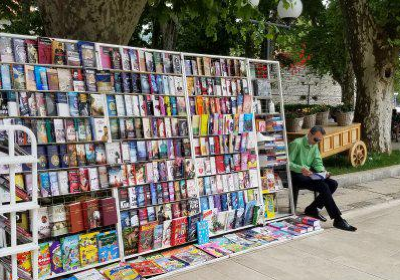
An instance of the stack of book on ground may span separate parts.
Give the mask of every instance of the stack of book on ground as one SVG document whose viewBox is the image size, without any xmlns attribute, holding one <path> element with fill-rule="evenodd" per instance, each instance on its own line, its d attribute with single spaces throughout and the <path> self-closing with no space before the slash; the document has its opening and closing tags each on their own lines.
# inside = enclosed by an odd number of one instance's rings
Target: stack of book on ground
<svg viewBox="0 0 400 280">
<path fill-rule="evenodd" d="M 156 276 L 180 270 L 187 267 L 201 265 L 220 258 L 229 257 L 241 252 L 245 252 L 254 249 L 263 247 L 276 242 L 289 240 L 309 233 L 321 230 L 320 224 L 318 220 L 308 217 L 299 217 L 277 222 L 272 222 L 263 227 L 256 227 L 228 234 L 210 239 L 208 233 L 207 223 L 203 225 L 199 221 L 198 228 L 198 243 L 193 245 L 188 245 L 156 253 L 138 257 L 134 260 L 117 263 L 98 269 L 92 269 L 78 273 L 64 280 L 83 280 L 89 279 L 93 280 L 97 279 L 102 280 L 120 280 L 139 279 Z"/>
</svg>

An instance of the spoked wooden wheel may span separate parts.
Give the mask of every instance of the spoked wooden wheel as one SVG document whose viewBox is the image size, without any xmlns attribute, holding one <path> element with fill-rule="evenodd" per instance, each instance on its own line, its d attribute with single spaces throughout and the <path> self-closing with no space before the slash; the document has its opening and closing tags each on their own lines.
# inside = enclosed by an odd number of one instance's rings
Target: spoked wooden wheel
<svg viewBox="0 0 400 280">
<path fill-rule="evenodd" d="M 352 166 L 356 167 L 364 165 L 367 158 L 367 148 L 364 142 L 362 141 L 358 141 L 350 148 L 349 153 L 349 158 L 352 165 Z"/>
</svg>

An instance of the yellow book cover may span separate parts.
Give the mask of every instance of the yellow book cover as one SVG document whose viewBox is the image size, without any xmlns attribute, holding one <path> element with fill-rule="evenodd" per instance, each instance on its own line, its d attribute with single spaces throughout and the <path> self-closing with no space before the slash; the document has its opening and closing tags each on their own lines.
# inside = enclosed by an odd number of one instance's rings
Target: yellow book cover
<svg viewBox="0 0 400 280">
<path fill-rule="evenodd" d="M 265 217 L 266 219 L 270 219 L 275 217 L 275 204 L 274 195 L 272 194 L 268 194 L 264 195 L 265 213 Z"/>
<path fill-rule="evenodd" d="M 195 89 L 194 84 L 194 78 L 192 77 L 187 77 L 187 87 L 188 95 L 191 96 L 195 95 L 194 92 Z"/>
<path fill-rule="evenodd" d="M 26 272 L 31 273 L 32 271 L 31 254 L 30 252 L 25 252 L 17 254 L 17 265 L 18 267 Z"/>
<path fill-rule="evenodd" d="M 164 103 L 166 110 L 166 114 L 169 116 L 173 115 L 172 114 L 171 107 L 170 98 L 168 96 L 164 96 Z"/>
<path fill-rule="evenodd" d="M 23 175 L 22 174 L 19 174 L 15 175 L 15 186 L 22 190 L 25 190 L 24 181 Z M 16 199 L 16 201 L 22 201 L 22 199 L 21 198 L 17 196 Z"/>
<path fill-rule="evenodd" d="M 91 232 L 93 233 L 89 233 L 80 235 L 79 240 L 79 250 L 81 266 L 83 267 L 84 266 L 98 262 L 98 255 L 97 240 L 97 236 L 99 232 Z"/>
<path fill-rule="evenodd" d="M 198 115 L 193 115 L 192 118 L 192 127 L 193 135 L 199 135 L 200 123 L 200 116 Z"/>
<path fill-rule="evenodd" d="M 196 104 L 195 102 L 196 110 L 196 114 L 200 115 L 204 113 L 204 109 L 203 98 L 204 97 L 198 96 L 196 98 Z"/>
<path fill-rule="evenodd" d="M 200 135 L 207 135 L 208 133 L 208 121 L 209 115 L 207 114 L 203 114 L 201 115 L 200 126 Z"/>
</svg>

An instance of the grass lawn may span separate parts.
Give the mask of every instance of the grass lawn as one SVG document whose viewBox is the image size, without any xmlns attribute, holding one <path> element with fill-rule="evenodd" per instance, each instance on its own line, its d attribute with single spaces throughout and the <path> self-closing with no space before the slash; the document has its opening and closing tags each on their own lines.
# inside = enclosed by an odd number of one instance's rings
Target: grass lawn
<svg viewBox="0 0 400 280">
<path fill-rule="evenodd" d="M 385 154 L 369 154 L 366 162 L 363 166 L 356 168 L 351 165 L 347 158 L 347 152 L 345 155 L 339 154 L 341 155 L 335 155 L 324 159 L 324 164 L 327 170 L 333 175 L 338 175 L 362 171 L 400 164 L 400 150 L 393 150 L 391 155 Z"/>
</svg>

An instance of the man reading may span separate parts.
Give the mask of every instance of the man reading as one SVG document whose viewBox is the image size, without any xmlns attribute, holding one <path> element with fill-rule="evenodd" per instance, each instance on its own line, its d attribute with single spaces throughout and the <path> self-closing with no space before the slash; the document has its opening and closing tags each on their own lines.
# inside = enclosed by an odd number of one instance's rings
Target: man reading
<svg viewBox="0 0 400 280">
<path fill-rule="evenodd" d="M 314 126 L 306 136 L 296 139 L 290 143 L 289 150 L 290 166 L 293 186 L 294 188 L 311 190 L 320 194 L 315 199 L 305 210 L 305 215 L 319 219 L 322 221 L 327 221 L 319 212 L 321 208 L 325 207 L 331 219 L 334 219 L 333 226 L 339 229 L 349 231 L 354 231 L 358 230 L 341 217 L 342 215 L 332 196 L 336 190 L 338 185 L 337 181 L 330 178 L 330 174 L 326 172 L 325 168 L 323 164 L 319 149 L 318 144 L 326 133 L 323 127 L 319 126 Z"/>
</svg>

